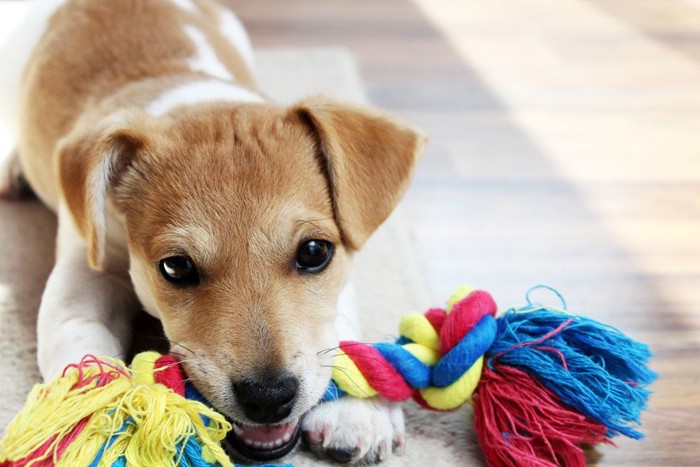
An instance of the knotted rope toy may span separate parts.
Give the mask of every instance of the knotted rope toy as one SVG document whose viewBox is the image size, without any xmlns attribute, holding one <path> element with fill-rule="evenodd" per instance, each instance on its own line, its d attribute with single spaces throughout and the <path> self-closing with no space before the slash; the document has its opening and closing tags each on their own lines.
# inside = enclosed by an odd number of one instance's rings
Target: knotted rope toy
<svg viewBox="0 0 700 467">
<path fill-rule="evenodd" d="M 610 439 L 618 433 L 639 440 L 643 435 L 632 426 L 638 425 L 640 412 L 645 409 L 649 393 L 646 388 L 657 376 L 646 366 L 651 354 L 647 346 L 630 339 L 614 328 L 584 317 L 568 314 L 563 297 L 546 285 L 534 287 L 527 292 L 527 306 L 508 310 L 496 319 L 496 305 L 489 293 L 463 286 L 453 294 L 446 309 L 434 308 L 423 314 L 413 313 L 403 316 L 399 328 L 401 336 L 395 344 L 366 344 L 354 342 L 340 342 L 341 353 L 336 363 L 328 399 L 344 393 L 357 397 L 381 396 L 396 401 L 412 398 L 421 405 L 431 410 L 452 410 L 467 402 L 473 402 L 476 433 L 487 463 L 493 466 L 584 466 L 586 461 L 581 445 L 612 444 Z M 563 309 L 534 304 L 529 299 L 530 292 L 538 288 L 545 288 L 554 291 L 562 301 Z"/>
<path fill-rule="evenodd" d="M 651 356 L 648 348 L 608 326 L 557 308 L 532 304 L 508 310 L 496 319 L 496 304 L 488 293 L 463 286 L 453 295 L 446 310 L 437 308 L 403 316 L 400 325 L 400 337 L 396 343 L 367 344 L 342 341 L 326 400 L 346 395 L 356 397 L 380 396 L 396 401 L 411 398 L 432 410 L 451 410 L 472 401 L 477 436 L 488 465 L 585 466 L 582 444 L 611 443 L 610 439 L 619 433 L 639 440 L 642 436 L 635 428 L 650 392 L 645 388 L 657 377 L 645 364 Z M 0 467 L 40 465 L 233 466 L 220 444 L 232 426 L 223 416 L 214 411 L 186 381 L 175 358 L 148 352 L 136 356 L 130 368 L 116 359 L 88 356 L 80 363 L 67 367 L 60 379 L 34 387 L 23 410 L 13 419 L 0 443 Z"/>
</svg>

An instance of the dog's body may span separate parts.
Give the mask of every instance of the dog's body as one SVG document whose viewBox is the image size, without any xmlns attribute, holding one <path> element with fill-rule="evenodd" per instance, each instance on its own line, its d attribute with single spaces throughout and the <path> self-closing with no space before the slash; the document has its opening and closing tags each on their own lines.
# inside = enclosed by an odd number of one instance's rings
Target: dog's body
<svg viewBox="0 0 700 467">
<path fill-rule="evenodd" d="M 140 306 L 160 319 L 189 376 L 208 399 L 235 422 L 237 446 L 246 456 L 262 458 L 281 454 L 302 425 L 312 448 L 340 460 L 379 460 L 404 441 L 401 410 L 379 401 L 339 401 L 314 408 L 328 383 L 333 350 L 339 340 L 333 324 L 337 321 L 337 307 L 353 254 L 387 216 L 406 187 L 424 139 L 412 129 L 365 109 L 313 98 L 286 109 L 269 104 L 255 87 L 251 45 L 234 14 L 207 0 L 70 0 L 44 2 L 43 13 L 33 13 L 26 54 L 18 102 L 17 152 L 5 172 L 0 188 L 10 192 L 23 176 L 40 199 L 57 212 L 59 223 L 56 263 L 43 295 L 38 324 L 38 361 L 43 376 L 48 379 L 85 354 L 122 356 L 129 341 L 131 314 Z M 346 326 L 339 326 L 340 338 L 356 338 Z"/>
</svg>

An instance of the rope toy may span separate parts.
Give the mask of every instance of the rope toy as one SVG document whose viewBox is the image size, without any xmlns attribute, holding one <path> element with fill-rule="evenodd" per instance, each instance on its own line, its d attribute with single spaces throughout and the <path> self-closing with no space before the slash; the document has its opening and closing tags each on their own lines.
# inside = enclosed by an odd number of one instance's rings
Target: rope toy
<svg viewBox="0 0 700 467">
<path fill-rule="evenodd" d="M 620 434 L 636 439 L 644 436 L 634 428 L 650 394 L 646 388 L 657 376 L 646 364 L 651 355 L 648 347 L 627 337 L 614 328 L 584 317 L 568 314 L 562 295 L 547 286 L 535 286 L 526 293 L 528 305 L 508 310 L 496 319 L 497 306 L 489 293 L 463 285 L 453 294 L 446 309 L 434 308 L 423 314 L 409 313 L 402 318 L 399 328 L 401 336 L 395 344 L 368 344 L 342 341 L 327 399 L 332 399 L 346 393 L 354 397 L 370 397 L 377 395 L 396 401 L 412 398 L 421 405 L 431 410 L 453 410 L 467 402 L 474 404 L 474 422 L 478 440 L 488 464 L 492 466 L 585 466 L 586 460 L 581 445 L 612 444 L 611 437 Z M 530 292 L 540 288 L 551 290 L 562 300 L 563 309 L 534 304 L 529 299 Z"/>
<path fill-rule="evenodd" d="M 527 306 L 509 309 L 496 319 L 496 304 L 488 293 L 463 286 L 451 297 L 446 310 L 437 308 L 405 315 L 399 324 L 400 337 L 396 343 L 341 342 L 331 383 L 324 399 L 381 396 L 394 401 L 411 399 L 432 410 L 453 410 L 467 402 L 474 404 L 474 422 L 479 441 L 488 465 L 584 466 L 586 461 L 581 444 L 613 443 L 610 438 L 619 434 L 638 439 L 643 435 L 635 429 L 650 392 L 646 388 L 657 376 L 645 365 L 651 355 L 647 346 L 626 337 L 614 328 L 567 312 L 565 303 L 562 309 L 534 304 L 528 298 Z M 136 356 L 130 368 L 117 359 L 87 356 L 78 364 L 68 365 L 60 379 L 34 386 L 23 409 L 10 424 L 0 444 L 0 467 L 41 465 L 92 466 L 234 466 L 220 444 L 232 425 L 220 414 L 216 413 L 186 380 L 174 357 L 149 351 Z"/>
</svg>

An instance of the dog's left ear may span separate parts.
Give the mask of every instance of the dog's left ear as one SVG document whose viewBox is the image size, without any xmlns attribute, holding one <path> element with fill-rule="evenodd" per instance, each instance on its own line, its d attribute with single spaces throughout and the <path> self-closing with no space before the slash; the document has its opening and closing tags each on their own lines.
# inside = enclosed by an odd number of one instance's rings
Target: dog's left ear
<svg viewBox="0 0 700 467">
<path fill-rule="evenodd" d="M 98 122 L 79 125 L 59 143 L 58 152 L 56 158 L 58 179 L 63 199 L 87 245 L 87 260 L 91 267 L 97 270 L 102 270 L 105 257 L 106 213 L 108 194 L 123 181 L 125 175 L 134 162 L 136 155 L 148 142 L 145 119 L 139 112 L 124 110 L 111 115 Z"/>
<path fill-rule="evenodd" d="M 311 128 L 318 142 L 320 162 L 329 182 L 336 219 L 347 246 L 354 250 L 359 249 L 373 232 L 389 215 L 405 192 L 421 152 L 427 141 L 426 136 L 410 126 L 372 109 L 335 102 L 317 97 L 299 103 L 291 109 Z"/>
</svg>

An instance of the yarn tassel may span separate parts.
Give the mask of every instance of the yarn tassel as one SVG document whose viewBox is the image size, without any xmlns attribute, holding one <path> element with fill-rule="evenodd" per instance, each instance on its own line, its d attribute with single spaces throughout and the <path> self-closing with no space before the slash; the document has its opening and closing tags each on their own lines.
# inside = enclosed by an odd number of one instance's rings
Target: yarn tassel
<svg viewBox="0 0 700 467">
<path fill-rule="evenodd" d="M 656 374 L 646 366 L 651 354 L 648 347 L 626 336 L 616 329 L 585 317 L 572 315 L 553 308 L 528 306 L 524 308 L 510 310 L 498 320 L 498 329 L 495 341 L 488 354 L 489 365 L 510 366 L 518 368 L 532 376 L 560 398 L 562 402 L 607 427 L 609 436 L 620 434 L 636 439 L 644 436 L 634 428 L 640 424 L 639 415 L 644 409 L 650 392 L 645 388 L 655 379 Z"/>
<path fill-rule="evenodd" d="M 610 438 L 619 434 L 638 439 L 643 435 L 636 429 L 641 411 L 645 408 L 649 392 L 646 388 L 657 375 L 646 366 L 651 354 L 647 346 L 629 338 L 614 328 L 584 317 L 572 315 L 563 310 L 533 304 L 528 300 L 528 306 L 509 310 L 497 320 L 497 334 L 487 354 L 485 369 L 474 399 L 475 409 L 475 425 L 480 443 L 488 464 L 492 466 L 586 466 L 582 444 L 612 443 Z"/>
<path fill-rule="evenodd" d="M 606 427 L 566 406 L 553 394 L 529 375 L 515 368 L 496 364 L 495 369 L 485 368 L 480 383 L 474 396 L 474 423 L 479 443 L 489 466 L 555 467 L 561 465 L 572 467 L 583 467 L 587 463 L 581 444 L 596 444 L 602 442 L 610 443 L 606 435 Z"/>
<path fill-rule="evenodd" d="M 69 366 L 61 377 L 48 384 L 36 385 L 31 392 L 23 409 L 9 425 L 5 436 L 0 443 L 0 467 L 21 467 L 34 465 L 81 466 L 102 465 L 141 465 L 145 466 L 208 465 L 233 466 L 220 444 L 231 426 L 224 417 L 200 402 L 185 399 L 163 384 L 153 384 L 153 370 L 141 382 L 139 372 L 127 368 L 123 363 L 116 360 L 87 356 L 79 364 Z M 150 356 L 145 352 L 140 358 L 150 361 L 151 369 L 159 355 Z M 156 364 L 156 372 L 164 370 Z"/>
</svg>

